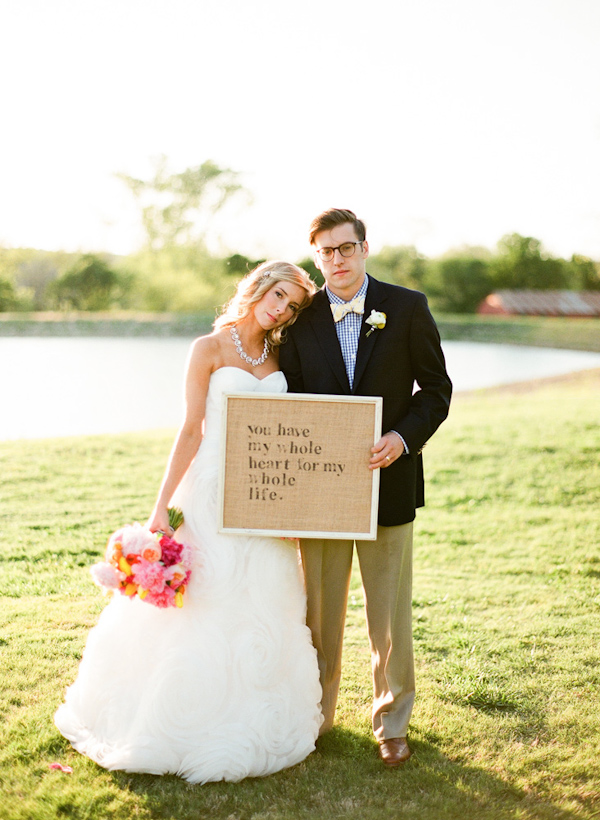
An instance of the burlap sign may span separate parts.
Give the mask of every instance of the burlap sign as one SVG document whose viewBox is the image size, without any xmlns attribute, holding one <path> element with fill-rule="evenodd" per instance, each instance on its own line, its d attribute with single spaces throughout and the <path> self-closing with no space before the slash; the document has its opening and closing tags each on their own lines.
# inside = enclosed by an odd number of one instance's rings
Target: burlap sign
<svg viewBox="0 0 600 820">
<path fill-rule="evenodd" d="M 220 479 L 220 531 L 285 536 L 376 539 L 379 473 L 368 469 L 371 448 L 381 435 L 382 398 L 375 397 L 304 394 L 245 394 L 224 394 L 223 433 Z"/>
</svg>

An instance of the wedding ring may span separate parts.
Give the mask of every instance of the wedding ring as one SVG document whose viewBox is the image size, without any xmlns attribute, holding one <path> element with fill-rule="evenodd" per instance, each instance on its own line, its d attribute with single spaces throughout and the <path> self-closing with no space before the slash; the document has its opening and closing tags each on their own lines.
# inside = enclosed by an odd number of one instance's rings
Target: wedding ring
<svg viewBox="0 0 600 820">
<path fill-rule="evenodd" d="M 389 456 L 386 456 L 386 460 L 389 461 L 391 460 Z"/>
</svg>

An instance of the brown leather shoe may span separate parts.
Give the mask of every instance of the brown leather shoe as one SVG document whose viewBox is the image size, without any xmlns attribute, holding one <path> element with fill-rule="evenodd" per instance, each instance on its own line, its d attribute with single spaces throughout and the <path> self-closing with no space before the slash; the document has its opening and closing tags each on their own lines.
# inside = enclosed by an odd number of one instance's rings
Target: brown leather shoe
<svg viewBox="0 0 600 820">
<path fill-rule="evenodd" d="M 408 745 L 406 737 L 400 738 L 385 739 L 379 741 L 379 755 L 385 765 L 391 768 L 398 767 L 407 761 L 411 755 L 411 751 Z"/>
</svg>

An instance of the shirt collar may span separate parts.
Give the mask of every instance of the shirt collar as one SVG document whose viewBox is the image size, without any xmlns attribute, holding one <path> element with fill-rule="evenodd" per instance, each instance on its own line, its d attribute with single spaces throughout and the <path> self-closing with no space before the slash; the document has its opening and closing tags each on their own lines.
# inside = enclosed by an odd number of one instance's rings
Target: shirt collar
<svg viewBox="0 0 600 820">
<path fill-rule="evenodd" d="M 326 285 L 325 289 L 330 303 L 337 304 L 346 304 L 347 302 L 353 300 L 344 300 L 339 297 L 331 291 L 327 285 Z M 353 299 L 360 297 L 365 297 L 367 292 L 368 284 L 368 276 L 369 275 L 365 274 L 365 278 L 359 290 L 352 298 Z"/>
</svg>

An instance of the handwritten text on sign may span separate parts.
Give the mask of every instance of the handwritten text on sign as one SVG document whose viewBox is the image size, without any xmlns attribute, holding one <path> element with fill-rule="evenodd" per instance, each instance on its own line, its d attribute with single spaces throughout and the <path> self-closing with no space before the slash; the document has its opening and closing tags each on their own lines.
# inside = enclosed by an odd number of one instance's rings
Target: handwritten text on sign
<svg viewBox="0 0 600 820">
<path fill-rule="evenodd" d="M 277 534 L 322 533 L 346 538 L 349 533 L 371 533 L 373 506 L 378 476 L 368 469 L 370 449 L 379 436 L 381 400 L 376 398 L 284 395 L 234 395 L 226 398 L 226 429 L 222 489 L 223 530 L 253 530 Z"/>
</svg>

